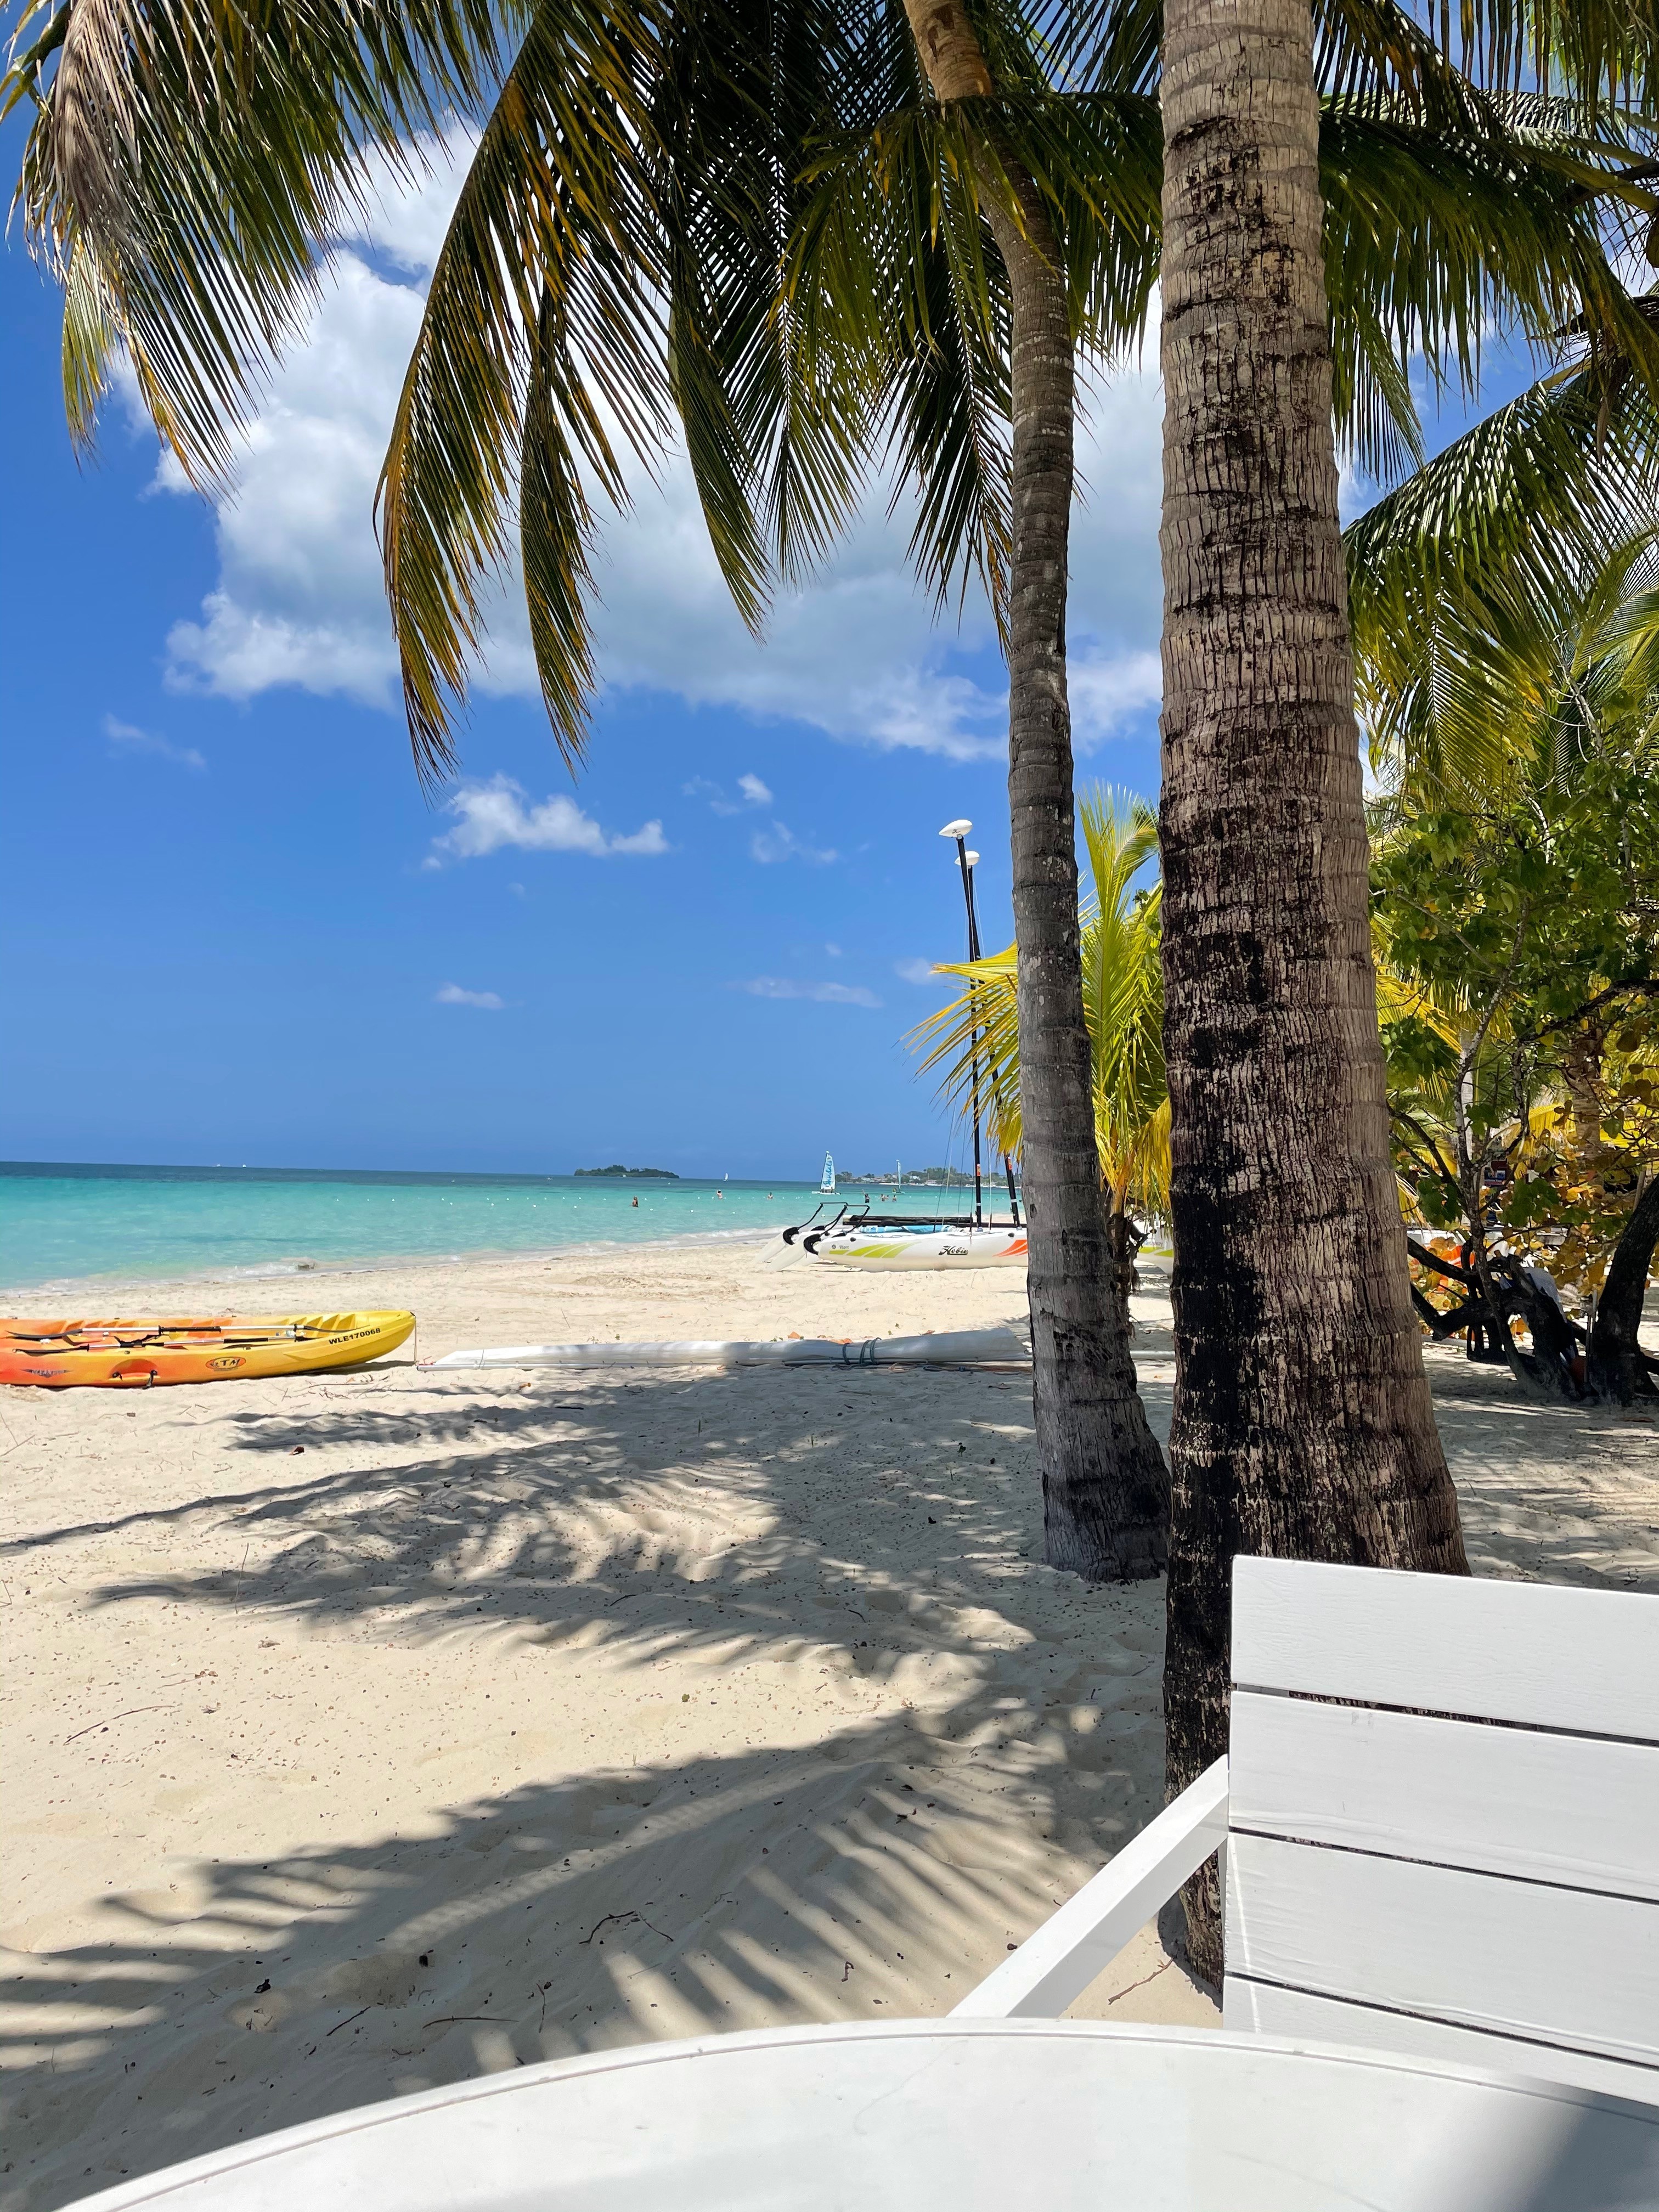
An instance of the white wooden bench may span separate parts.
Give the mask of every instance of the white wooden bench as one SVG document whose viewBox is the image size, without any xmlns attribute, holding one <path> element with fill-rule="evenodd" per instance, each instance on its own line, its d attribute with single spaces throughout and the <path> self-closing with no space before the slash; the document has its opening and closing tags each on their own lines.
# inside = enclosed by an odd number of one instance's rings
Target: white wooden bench
<svg viewBox="0 0 1659 2212">
<path fill-rule="evenodd" d="M 962 2015 L 1057 2017 L 1218 1846 L 1225 1869 L 1225 2027 L 1402 2052 L 1659 2101 L 1659 1597 L 1243 1558 L 1235 1561 L 1230 1755 L 1203 1775 L 955 2008 Z"/>
</svg>

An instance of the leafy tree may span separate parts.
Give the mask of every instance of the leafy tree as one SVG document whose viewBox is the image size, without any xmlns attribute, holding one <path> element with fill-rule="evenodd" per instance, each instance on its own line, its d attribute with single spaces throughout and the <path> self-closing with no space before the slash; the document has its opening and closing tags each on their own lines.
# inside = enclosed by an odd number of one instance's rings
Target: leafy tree
<svg viewBox="0 0 1659 2212">
<path fill-rule="evenodd" d="M 1440 726 L 1457 731 L 1455 789 L 1431 755 L 1377 808 L 1383 825 L 1372 872 L 1375 922 L 1382 956 L 1405 988 L 1383 1011 L 1397 1163 L 1420 1222 L 1460 1229 L 1464 1260 L 1419 1261 L 1463 1294 L 1440 1307 L 1420 1288 L 1418 1306 L 1437 1334 L 1469 1323 L 1492 1332 L 1516 1375 L 1534 1386 L 1626 1396 L 1646 1380 L 1625 1283 L 1634 1268 L 1644 1280 L 1653 1247 L 1642 1206 L 1644 1184 L 1659 1162 L 1659 714 L 1652 685 L 1651 547 L 1638 544 L 1595 563 L 1554 632 L 1517 652 L 1515 632 L 1474 652 L 1468 697 L 1444 684 Z M 1534 1285 L 1522 1261 L 1542 1255 L 1559 1284 L 1594 1295 L 1613 1277 L 1615 1291 L 1588 1365 L 1578 1352 L 1583 1335 Z M 1509 1328 L 1517 1313 L 1531 1329 L 1533 1352 L 1522 1355 Z M 1503 718 L 1501 740 L 1479 735 L 1476 708 Z"/>
</svg>

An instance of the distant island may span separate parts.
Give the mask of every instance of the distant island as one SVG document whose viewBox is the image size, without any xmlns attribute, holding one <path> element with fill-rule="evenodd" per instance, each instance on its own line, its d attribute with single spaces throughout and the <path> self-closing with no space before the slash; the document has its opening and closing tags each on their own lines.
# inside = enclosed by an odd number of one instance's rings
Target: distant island
<svg viewBox="0 0 1659 2212">
<path fill-rule="evenodd" d="M 574 1171 L 577 1177 L 628 1177 L 664 1180 L 680 1180 L 676 1172 L 653 1167 L 630 1167 L 615 1164 L 607 1166 L 579 1170 Z"/>
</svg>

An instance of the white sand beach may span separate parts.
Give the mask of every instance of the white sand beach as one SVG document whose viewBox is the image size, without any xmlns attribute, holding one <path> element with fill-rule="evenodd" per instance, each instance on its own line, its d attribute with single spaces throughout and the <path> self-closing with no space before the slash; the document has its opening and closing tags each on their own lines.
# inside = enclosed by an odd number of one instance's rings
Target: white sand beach
<svg viewBox="0 0 1659 2212">
<path fill-rule="evenodd" d="M 1027 1382 L 1013 1375 L 834 1370 L 419 1374 L 403 1355 L 379 1371 L 143 1393 L 8 1391 L 0 1401 L 3 1483 L 6 2067 L 0 2212 L 44 2212 L 123 2177 L 336 2109 L 515 2064 L 644 2039 L 787 2021 L 944 2012 L 1160 1805 L 1162 1585 L 1094 1592 L 1042 1566 Z M 754 1247 L 730 1246 L 367 1272 L 307 1283 L 303 1303 L 416 1309 L 422 1358 L 467 1345 L 610 1338 L 854 1336 L 1024 1322 L 1018 1274 L 874 1276 L 758 1267 Z M 1533 1407 L 1498 1372 L 1431 1354 L 1437 1407 L 1478 1572 L 1659 1589 L 1659 1427 L 1649 1415 Z M 1147 1930 L 1079 2012 L 1202 2023 L 1215 2010 Z M 1137 1353 L 1154 1423 L 1168 1425 L 1169 1308 L 1149 1268 Z M 144 1294 L 144 1306 L 203 1309 L 201 1285 Z"/>
</svg>

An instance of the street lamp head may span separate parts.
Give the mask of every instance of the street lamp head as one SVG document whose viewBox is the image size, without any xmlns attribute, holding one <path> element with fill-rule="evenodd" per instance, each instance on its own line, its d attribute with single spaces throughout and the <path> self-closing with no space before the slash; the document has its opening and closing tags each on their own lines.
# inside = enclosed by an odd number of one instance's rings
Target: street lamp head
<svg viewBox="0 0 1659 2212">
<path fill-rule="evenodd" d="M 965 836 L 970 831 L 973 825 L 969 819 L 958 819 L 949 823 L 938 832 L 942 838 L 958 839 Z"/>
<path fill-rule="evenodd" d="M 977 865 L 981 856 L 977 852 L 968 850 L 965 854 L 965 859 L 968 866 L 971 868 Z"/>
</svg>

